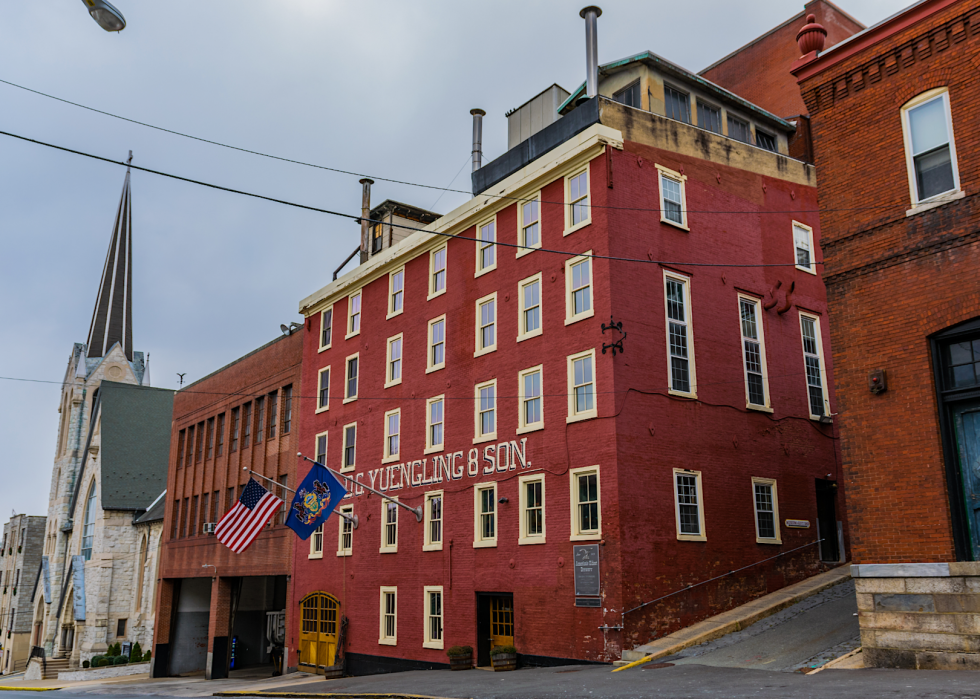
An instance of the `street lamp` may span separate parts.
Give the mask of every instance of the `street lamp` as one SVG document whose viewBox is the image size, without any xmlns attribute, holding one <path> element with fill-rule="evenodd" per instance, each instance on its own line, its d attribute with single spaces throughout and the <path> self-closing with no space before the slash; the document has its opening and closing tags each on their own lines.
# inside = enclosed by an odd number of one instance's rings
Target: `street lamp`
<svg viewBox="0 0 980 699">
<path fill-rule="evenodd" d="M 82 0 L 94 20 L 105 30 L 109 32 L 118 32 L 125 28 L 126 22 L 121 12 L 110 4 L 104 0 Z"/>
</svg>

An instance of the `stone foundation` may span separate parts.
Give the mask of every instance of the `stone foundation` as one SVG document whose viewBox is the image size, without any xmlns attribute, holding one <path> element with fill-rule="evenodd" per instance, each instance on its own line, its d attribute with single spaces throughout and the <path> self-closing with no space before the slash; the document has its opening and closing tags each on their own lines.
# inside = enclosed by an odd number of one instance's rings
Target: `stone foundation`
<svg viewBox="0 0 980 699">
<path fill-rule="evenodd" d="M 144 674 L 148 674 L 150 670 L 150 661 L 137 663 L 58 672 L 58 681 L 81 681 Z"/>
<path fill-rule="evenodd" d="M 980 562 L 955 563 L 873 564 L 852 565 L 851 569 L 856 589 L 865 666 L 910 669 L 957 669 L 980 670 Z"/>
</svg>

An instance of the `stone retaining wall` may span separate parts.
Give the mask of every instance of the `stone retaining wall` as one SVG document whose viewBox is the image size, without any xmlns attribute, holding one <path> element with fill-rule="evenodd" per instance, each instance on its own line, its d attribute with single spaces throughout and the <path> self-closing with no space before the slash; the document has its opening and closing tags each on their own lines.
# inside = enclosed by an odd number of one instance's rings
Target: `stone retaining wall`
<svg viewBox="0 0 980 699">
<path fill-rule="evenodd" d="M 137 663 L 66 671 L 58 674 L 58 681 L 83 681 L 149 673 L 150 667 L 150 661 Z"/>
<path fill-rule="evenodd" d="M 851 569 L 855 583 L 865 666 L 913 669 L 959 669 L 980 670 L 980 562 L 954 563 L 876 564 L 853 565 Z"/>
</svg>

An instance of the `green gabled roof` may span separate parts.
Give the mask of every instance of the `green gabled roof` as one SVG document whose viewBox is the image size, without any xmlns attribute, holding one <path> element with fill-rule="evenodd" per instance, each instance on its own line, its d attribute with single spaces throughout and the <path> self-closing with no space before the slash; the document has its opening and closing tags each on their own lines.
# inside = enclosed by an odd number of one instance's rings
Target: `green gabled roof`
<svg viewBox="0 0 980 699">
<path fill-rule="evenodd" d="M 102 380 L 100 388 L 101 414 L 100 436 L 102 508 L 109 510 L 143 510 L 149 507 L 166 487 L 173 408 L 173 390 L 139 386 Z"/>
</svg>

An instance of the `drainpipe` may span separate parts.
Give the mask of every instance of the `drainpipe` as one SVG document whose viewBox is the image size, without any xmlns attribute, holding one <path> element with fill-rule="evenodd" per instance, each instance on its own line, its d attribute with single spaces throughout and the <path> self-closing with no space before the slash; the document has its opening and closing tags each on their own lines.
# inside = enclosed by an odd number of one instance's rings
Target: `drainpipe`
<svg viewBox="0 0 980 699">
<path fill-rule="evenodd" d="M 369 227 L 371 192 L 371 185 L 375 182 L 367 177 L 359 181 L 362 186 L 361 228 L 361 263 L 367 260 L 370 250 Z"/>
<path fill-rule="evenodd" d="M 476 108 L 469 111 L 473 118 L 472 153 L 472 172 L 479 170 L 482 166 L 482 120 L 486 113 L 484 110 Z"/>
<path fill-rule="evenodd" d="M 585 18 L 586 38 L 586 64 L 587 68 L 586 85 L 587 98 L 591 99 L 598 94 L 598 73 L 597 50 L 597 19 L 602 13 L 601 7 L 593 6 L 587 6 L 580 11 L 580 17 Z"/>
</svg>

